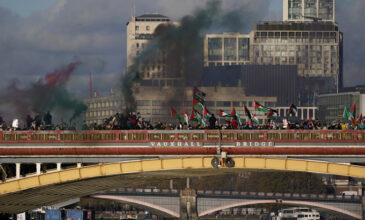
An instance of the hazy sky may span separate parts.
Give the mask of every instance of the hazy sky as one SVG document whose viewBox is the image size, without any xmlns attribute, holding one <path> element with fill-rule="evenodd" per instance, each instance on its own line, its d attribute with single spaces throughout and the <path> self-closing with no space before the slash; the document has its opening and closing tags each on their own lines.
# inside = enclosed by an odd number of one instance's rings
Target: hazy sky
<svg viewBox="0 0 365 220">
<path fill-rule="evenodd" d="M 66 65 L 78 57 L 83 63 L 73 76 L 68 86 L 79 96 L 84 97 L 88 96 L 88 73 L 92 71 L 94 78 L 94 88 L 104 93 L 118 82 L 121 73 L 125 67 L 126 22 L 130 20 L 131 9 L 134 1 L 137 15 L 148 13 L 159 13 L 167 16 L 174 20 L 178 20 L 183 16 L 192 13 L 196 7 L 203 7 L 207 0 L 83 0 L 0 0 L 0 72 L 2 79 L 0 83 L 0 88 L 4 90 L 11 81 L 17 80 L 20 85 L 25 86 L 30 82 L 34 82 L 42 76 L 58 67 Z M 363 39 L 365 32 L 363 28 L 365 5 L 365 0 L 337 0 L 336 19 L 344 33 L 345 63 L 344 73 L 346 85 L 365 84 L 365 75 L 363 70 L 365 66 L 364 58 L 365 44 Z M 224 10 L 242 6 L 250 8 L 254 15 L 247 26 L 238 32 L 247 33 L 253 28 L 253 21 L 266 20 L 282 20 L 282 0 L 221 0 Z"/>
</svg>

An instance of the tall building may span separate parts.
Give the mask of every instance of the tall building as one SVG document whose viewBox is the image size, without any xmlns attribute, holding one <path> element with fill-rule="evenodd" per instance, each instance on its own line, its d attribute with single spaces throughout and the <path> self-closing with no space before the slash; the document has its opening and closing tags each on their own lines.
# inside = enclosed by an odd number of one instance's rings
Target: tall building
<svg viewBox="0 0 365 220">
<path fill-rule="evenodd" d="M 170 23 L 170 19 L 168 17 L 158 14 L 145 14 L 138 17 L 132 16 L 131 21 L 127 22 L 126 27 L 127 25 L 127 70 L 133 63 L 134 58 L 140 54 L 146 48 L 147 44 L 154 36 L 154 32 L 157 27 L 161 24 Z M 154 69 L 153 67 L 152 72 L 155 72 Z M 152 68 L 153 63 L 150 67 Z"/>
<path fill-rule="evenodd" d="M 293 21 L 297 22 L 316 21 L 328 21 L 335 22 L 335 0 L 283 0 L 283 21 Z"/>
<path fill-rule="evenodd" d="M 297 65 L 297 72 L 299 77 L 298 86 L 302 92 L 300 100 L 302 105 L 315 105 L 314 96 L 321 91 L 332 92 L 342 87 L 343 79 L 343 36 L 338 28 L 338 24 L 331 22 L 290 22 L 268 22 L 256 23 L 253 31 L 248 34 L 233 34 L 229 33 L 215 34 L 209 34 L 205 36 L 204 61 L 204 66 L 217 66 L 249 64 L 272 65 Z M 243 59 L 239 55 L 244 51 L 248 51 L 249 56 Z M 243 39 L 248 39 L 243 42 L 248 43 L 248 50 L 243 50 L 246 44 L 242 45 Z M 226 46 L 227 41 L 236 46 Z M 227 54 L 235 54 L 235 56 L 227 56 Z"/>
</svg>

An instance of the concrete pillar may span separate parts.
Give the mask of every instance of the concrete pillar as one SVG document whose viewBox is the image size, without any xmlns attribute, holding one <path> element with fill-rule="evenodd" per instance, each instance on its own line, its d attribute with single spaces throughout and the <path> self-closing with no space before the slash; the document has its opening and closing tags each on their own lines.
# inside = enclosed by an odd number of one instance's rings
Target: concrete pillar
<svg viewBox="0 0 365 220">
<path fill-rule="evenodd" d="M 61 163 L 57 163 L 57 171 L 61 171 Z"/>
<path fill-rule="evenodd" d="M 41 163 L 36 163 L 36 174 L 39 175 L 41 174 Z"/>
<path fill-rule="evenodd" d="M 21 165 L 21 163 L 16 163 L 16 179 L 20 179 Z"/>
<path fill-rule="evenodd" d="M 183 219 L 198 219 L 197 210 L 196 191 L 193 189 L 182 189 L 180 193 L 180 218 Z"/>
<path fill-rule="evenodd" d="M 77 163 L 77 168 L 81 168 L 82 167 L 82 163 Z"/>
<path fill-rule="evenodd" d="M 190 187 L 190 178 L 188 176 L 187 178 L 186 182 L 187 180 L 186 184 L 186 188 L 189 189 Z"/>
<path fill-rule="evenodd" d="M 173 180 L 171 178 L 170 183 L 170 189 L 173 189 Z"/>
</svg>

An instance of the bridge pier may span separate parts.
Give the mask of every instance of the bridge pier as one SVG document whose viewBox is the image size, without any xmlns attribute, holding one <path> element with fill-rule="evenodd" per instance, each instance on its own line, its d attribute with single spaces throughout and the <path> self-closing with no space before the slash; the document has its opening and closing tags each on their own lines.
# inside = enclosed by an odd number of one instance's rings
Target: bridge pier
<svg viewBox="0 0 365 220">
<path fill-rule="evenodd" d="M 20 179 L 21 165 L 21 163 L 16 163 L 16 179 Z"/>
<path fill-rule="evenodd" d="M 60 171 L 61 171 L 61 163 L 57 163 L 56 166 L 57 164 L 57 169 L 55 170 Z"/>
<path fill-rule="evenodd" d="M 196 192 L 194 189 L 187 188 L 180 191 L 180 218 L 183 219 L 189 219 L 193 220 L 198 219 L 197 211 Z"/>
<path fill-rule="evenodd" d="M 36 163 L 36 174 L 39 175 L 41 174 L 41 163 Z"/>
</svg>

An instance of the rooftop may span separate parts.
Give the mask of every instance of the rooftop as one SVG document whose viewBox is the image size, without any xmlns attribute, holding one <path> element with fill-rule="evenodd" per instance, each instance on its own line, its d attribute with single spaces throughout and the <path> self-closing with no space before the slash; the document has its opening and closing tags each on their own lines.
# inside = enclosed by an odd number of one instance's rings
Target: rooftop
<svg viewBox="0 0 365 220">
<path fill-rule="evenodd" d="M 157 14 L 147 14 L 141 15 L 136 17 L 136 21 L 169 21 L 171 20 L 167 17 L 163 15 L 159 14 L 155 13 Z"/>
</svg>

